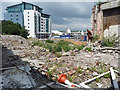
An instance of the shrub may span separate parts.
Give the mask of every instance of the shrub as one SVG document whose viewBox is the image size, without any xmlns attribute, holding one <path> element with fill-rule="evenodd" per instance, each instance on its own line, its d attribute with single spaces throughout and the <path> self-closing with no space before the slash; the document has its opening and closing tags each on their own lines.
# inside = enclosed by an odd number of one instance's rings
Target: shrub
<svg viewBox="0 0 120 90">
<path fill-rule="evenodd" d="M 46 43 L 54 43 L 54 41 L 52 40 L 46 40 Z"/>
<path fill-rule="evenodd" d="M 109 38 L 105 38 L 103 37 L 101 44 L 103 46 L 113 47 L 116 46 L 115 40 L 116 42 L 117 38 L 114 34 L 113 36 Z"/>
<path fill-rule="evenodd" d="M 65 45 L 62 47 L 65 52 L 69 51 L 70 50 L 71 50 L 70 46 L 66 45 Z"/>
</svg>

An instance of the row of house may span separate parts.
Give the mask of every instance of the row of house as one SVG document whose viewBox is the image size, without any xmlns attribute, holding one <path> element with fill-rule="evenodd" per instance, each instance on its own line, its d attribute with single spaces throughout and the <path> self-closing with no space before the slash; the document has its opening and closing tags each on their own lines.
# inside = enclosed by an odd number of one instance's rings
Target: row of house
<svg viewBox="0 0 120 90">
<path fill-rule="evenodd" d="M 49 39 L 51 35 L 51 22 L 50 15 L 46 14 L 42 12 L 43 9 L 36 5 L 34 5 L 30 3 L 22 2 L 22 3 L 14 5 L 7 7 L 6 11 L 8 12 L 4 13 L 4 19 L 7 20 L 14 21 L 12 22 L 21 24 L 22 27 L 25 27 L 25 29 L 29 30 L 29 35 L 30 33 L 29 37 L 32 37 L 42 39 Z"/>
<path fill-rule="evenodd" d="M 119 21 L 120 15 L 120 0 L 108 0 L 105 2 L 99 3 L 94 6 L 92 10 L 91 21 L 91 28 L 93 35 L 96 35 L 100 38 L 98 39 L 102 39 L 102 37 L 110 37 L 114 35 L 115 33 L 117 37 L 119 33 L 120 23 L 120 19 Z"/>
</svg>

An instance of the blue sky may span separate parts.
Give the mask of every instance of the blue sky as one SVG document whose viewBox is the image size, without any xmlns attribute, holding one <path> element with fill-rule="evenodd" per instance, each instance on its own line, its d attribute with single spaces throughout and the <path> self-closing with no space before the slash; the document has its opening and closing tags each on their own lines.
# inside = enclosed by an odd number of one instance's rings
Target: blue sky
<svg viewBox="0 0 120 90">
<path fill-rule="evenodd" d="M 89 0 L 86 0 L 87 2 L 84 1 L 83 3 L 82 1 L 80 2 L 62 2 L 62 0 L 58 2 L 50 2 L 46 1 L 48 2 L 43 1 L 45 2 L 37 1 L 31 2 L 27 0 L 21 0 L 23 1 L 31 3 L 39 6 L 39 7 L 43 8 L 43 12 L 51 15 L 52 23 L 52 30 L 66 30 L 66 28 L 70 28 L 72 30 L 86 30 L 87 28 L 90 29 L 91 25 L 91 20 L 92 8 L 94 5 L 96 1 L 90 2 L 87 1 Z M 8 6 L 10 6 L 16 4 L 21 3 L 21 1 L 16 2 L 12 2 L 6 1 L 8 2 L 2 2 L 2 15 L 0 16 L 0 20 L 4 19 L 4 15 L 3 13 L 5 12 L 5 8 Z M 1 3 L 0 5 L 1 7 Z"/>
</svg>

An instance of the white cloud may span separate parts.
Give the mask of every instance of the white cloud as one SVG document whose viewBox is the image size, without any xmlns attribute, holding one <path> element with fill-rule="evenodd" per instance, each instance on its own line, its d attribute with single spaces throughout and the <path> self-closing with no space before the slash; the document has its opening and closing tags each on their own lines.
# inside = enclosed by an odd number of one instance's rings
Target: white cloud
<svg viewBox="0 0 120 90">
<path fill-rule="evenodd" d="M 63 17 L 63 20 L 67 22 L 68 23 L 62 24 L 53 24 L 53 28 L 56 29 L 54 28 L 58 28 L 62 30 L 64 29 L 65 31 L 66 28 L 70 28 L 72 30 L 86 30 L 87 28 L 90 29 L 90 25 L 89 21 L 90 23 L 90 18 L 69 18 Z"/>
</svg>

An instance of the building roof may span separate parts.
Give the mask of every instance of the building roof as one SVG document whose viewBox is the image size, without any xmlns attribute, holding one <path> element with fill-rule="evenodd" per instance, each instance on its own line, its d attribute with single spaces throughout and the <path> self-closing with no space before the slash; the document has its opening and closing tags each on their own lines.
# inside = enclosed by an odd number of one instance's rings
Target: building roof
<svg viewBox="0 0 120 90">
<path fill-rule="evenodd" d="M 57 30 L 52 30 L 51 32 L 55 34 L 62 35 L 63 35 L 63 33 Z"/>
<path fill-rule="evenodd" d="M 36 5 L 30 3 L 24 2 L 22 2 L 22 3 L 10 6 L 6 7 L 8 8 L 19 5 L 23 4 L 23 3 L 32 5 L 38 7 L 39 7 L 39 9 L 43 10 L 43 9 Z"/>
<path fill-rule="evenodd" d="M 71 30 L 68 28 L 67 27 L 66 33 L 71 33 Z"/>
</svg>

